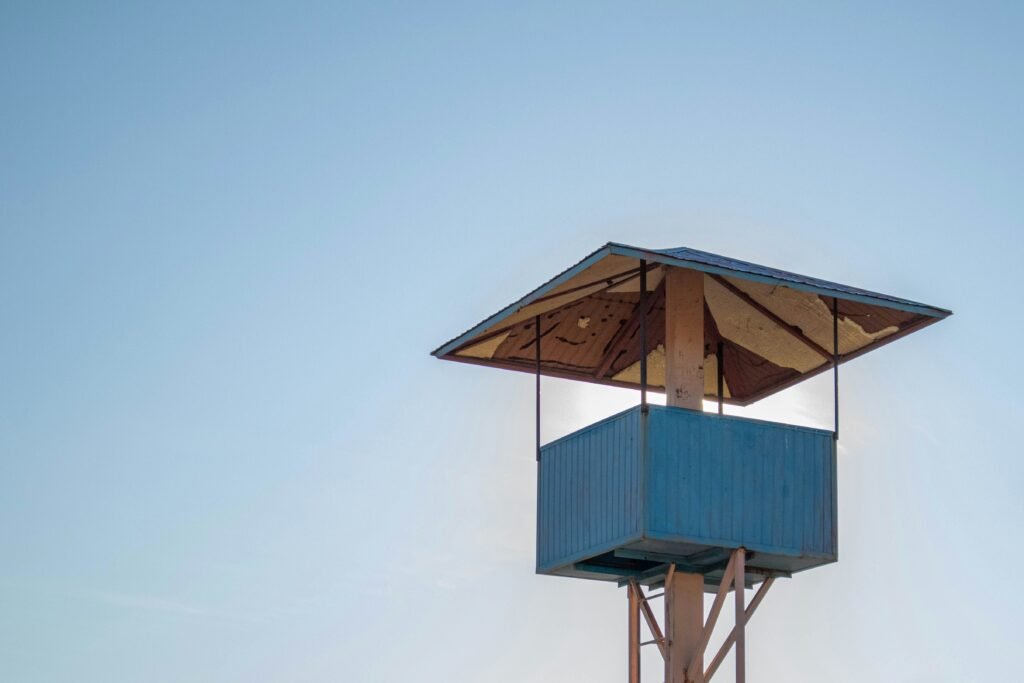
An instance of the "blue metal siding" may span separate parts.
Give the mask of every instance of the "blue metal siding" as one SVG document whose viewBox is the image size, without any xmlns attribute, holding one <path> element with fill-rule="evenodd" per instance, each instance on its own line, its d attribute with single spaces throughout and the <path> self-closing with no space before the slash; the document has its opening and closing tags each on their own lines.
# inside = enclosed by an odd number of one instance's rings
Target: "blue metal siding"
<svg viewBox="0 0 1024 683">
<path fill-rule="evenodd" d="M 538 473 L 537 570 L 543 572 L 609 551 L 639 537 L 641 530 L 641 435 L 641 417 L 638 410 L 630 410 L 597 423 L 543 447 Z"/>
<path fill-rule="evenodd" d="M 542 573 L 582 576 L 579 564 L 618 549 L 688 556 L 703 549 L 745 547 L 757 553 L 757 565 L 766 569 L 797 571 L 833 561 L 837 558 L 836 451 L 832 432 L 650 405 L 647 417 L 636 407 L 543 446 L 538 473 L 537 570 Z M 615 569 L 605 575 L 588 578 L 617 579 Z"/>
<path fill-rule="evenodd" d="M 646 472 L 650 482 L 645 534 L 648 538 L 726 547 L 744 546 L 751 550 L 780 555 L 834 557 L 836 553 L 835 524 L 835 454 L 832 434 L 826 431 L 651 406 Z"/>
</svg>

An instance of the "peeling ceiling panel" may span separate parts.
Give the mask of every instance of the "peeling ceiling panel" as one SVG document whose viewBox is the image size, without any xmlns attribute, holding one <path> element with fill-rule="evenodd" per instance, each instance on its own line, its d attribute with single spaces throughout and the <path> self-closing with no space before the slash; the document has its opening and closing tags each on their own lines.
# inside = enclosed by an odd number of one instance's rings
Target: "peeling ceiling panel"
<svg viewBox="0 0 1024 683">
<path fill-rule="evenodd" d="M 685 248 L 657 251 L 609 243 L 549 282 L 433 352 L 442 358 L 534 373 L 536 366 L 536 316 L 540 316 L 541 372 L 546 375 L 633 388 L 640 383 L 641 331 L 646 330 L 649 389 L 663 389 L 665 378 L 665 268 L 684 267 L 705 272 L 705 396 L 711 400 L 717 397 L 717 345 L 722 344 L 725 400 L 745 405 L 832 367 L 833 350 L 833 297 L 837 299 L 840 363 L 949 316 L 950 312 L 923 304 Z M 646 307 L 641 311 L 639 273 L 641 257 L 648 262 Z"/>
</svg>

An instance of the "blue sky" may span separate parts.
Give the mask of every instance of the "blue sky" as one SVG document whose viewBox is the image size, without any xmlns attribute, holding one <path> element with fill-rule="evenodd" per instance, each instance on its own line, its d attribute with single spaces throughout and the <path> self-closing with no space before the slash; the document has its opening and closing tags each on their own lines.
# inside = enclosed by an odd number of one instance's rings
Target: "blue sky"
<svg viewBox="0 0 1024 683">
<path fill-rule="evenodd" d="M 954 318 L 844 366 L 840 479 L 840 563 L 776 584 L 748 633 L 748 670 L 756 681 L 999 681 L 1015 673 L 1022 507 L 1020 316 L 1016 314 L 1023 239 L 1024 11 L 1019 3 L 645 3 L 396 4 L 286 3 L 0 4 L 0 560 L 0 679 L 26 681 L 620 681 L 625 671 L 625 596 L 609 585 L 533 575 L 532 378 L 436 361 L 427 352 L 609 240 L 659 247 L 686 245 L 949 307 Z M 545 437 L 554 437 L 637 401 L 635 393 L 545 382 Z M 831 386 L 821 377 L 745 413 L 828 426 Z"/>
</svg>

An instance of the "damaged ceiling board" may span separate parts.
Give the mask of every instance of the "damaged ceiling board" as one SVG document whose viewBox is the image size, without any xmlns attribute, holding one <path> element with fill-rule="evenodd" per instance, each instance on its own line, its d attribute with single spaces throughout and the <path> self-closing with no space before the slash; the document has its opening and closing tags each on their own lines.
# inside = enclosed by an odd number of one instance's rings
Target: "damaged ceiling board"
<svg viewBox="0 0 1024 683">
<path fill-rule="evenodd" d="M 531 372 L 537 371 L 536 320 L 540 319 L 540 372 L 546 375 L 635 388 L 640 384 L 641 330 L 646 329 L 649 389 L 662 389 L 665 381 L 665 325 L 664 274 L 667 267 L 687 268 L 705 272 L 705 397 L 717 398 L 717 345 L 722 344 L 724 399 L 735 404 L 747 404 L 833 367 L 833 296 L 838 310 L 838 351 L 840 363 L 920 329 L 949 315 L 949 311 L 911 301 L 686 248 L 654 250 L 609 243 L 537 289 L 436 350 L 433 355 L 446 359 Z M 640 259 L 647 261 L 647 308 L 640 309 Z"/>
<path fill-rule="evenodd" d="M 728 277 L 728 281 L 789 324 L 797 328 L 806 336 L 822 348 L 831 349 L 833 345 L 833 314 L 831 308 L 820 296 L 778 285 L 771 285 Z M 886 316 L 890 323 L 871 332 L 862 327 L 862 322 L 870 320 L 873 316 L 870 310 L 858 318 L 840 315 L 838 329 L 840 355 L 848 354 L 861 349 L 876 341 L 899 331 L 898 323 L 911 321 L 915 316 L 909 313 L 893 312 Z"/>
</svg>

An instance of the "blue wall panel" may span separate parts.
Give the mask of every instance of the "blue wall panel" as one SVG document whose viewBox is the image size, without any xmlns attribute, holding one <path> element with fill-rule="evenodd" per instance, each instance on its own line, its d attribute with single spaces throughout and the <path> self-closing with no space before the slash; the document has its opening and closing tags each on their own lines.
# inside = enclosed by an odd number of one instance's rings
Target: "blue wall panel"
<svg viewBox="0 0 1024 683">
<path fill-rule="evenodd" d="M 700 548 L 734 548 L 741 545 L 756 553 L 763 567 L 792 572 L 837 559 L 836 476 L 835 444 L 827 431 L 650 405 L 647 417 L 635 407 L 542 447 L 538 478 L 537 569 L 542 573 L 581 575 L 576 564 L 619 549 L 687 555 Z"/>
<path fill-rule="evenodd" d="M 751 550 L 784 555 L 834 557 L 834 443 L 830 432 L 688 411 L 651 407 L 647 464 L 649 487 L 645 537 L 721 547 L 744 546 Z"/>
<path fill-rule="evenodd" d="M 538 488 L 537 561 L 538 571 L 588 558 L 613 549 L 640 536 L 641 527 L 641 464 L 640 413 L 630 410 L 597 423 L 543 447 L 540 460 Z"/>
</svg>

